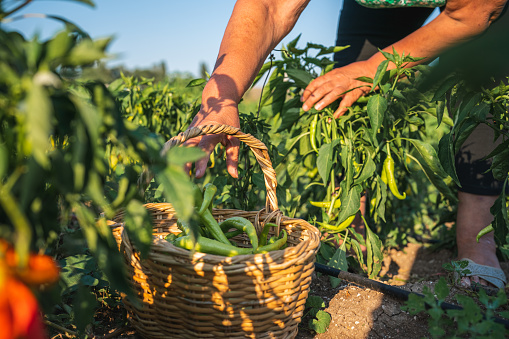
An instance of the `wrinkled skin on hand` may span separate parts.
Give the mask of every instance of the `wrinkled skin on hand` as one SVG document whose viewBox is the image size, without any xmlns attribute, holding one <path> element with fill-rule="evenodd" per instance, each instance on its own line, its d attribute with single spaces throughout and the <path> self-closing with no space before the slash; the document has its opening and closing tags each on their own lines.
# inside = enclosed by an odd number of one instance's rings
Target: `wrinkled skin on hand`
<svg viewBox="0 0 509 339">
<path fill-rule="evenodd" d="M 317 110 L 321 110 L 340 98 L 341 100 L 339 107 L 334 114 L 335 119 L 346 113 L 348 107 L 352 105 L 362 96 L 366 95 L 371 89 L 371 85 L 355 79 L 365 76 L 374 77 L 366 61 L 352 63 L 348 65 L 331 71 L 326 74 L 315 79 L 309 84 L 303 93 L 301 100 L 303 103 L 303 108 L 306 112 L 313 107 Z"/>
<path fill-rule="evenodd" d="M 198 147 L 207 153 L 207 156 L 195 162 L 196 173 L 195 174 L 196 178 L 201 178 L 205 173 L 210 155 L 219 142 L 226 148 L 226 163 L 228 172 L 233 178 L 238 178 L 238 170 L 237 172 L 239 148 L 240 142 L 237 138 L 223 134 L 216 135 L 208 135 L 191 139 L 184 143 L 184 146 L 193 146 Z M 223 103 L 217 102 L 212 105 L 208 105 L 209 109 L 203 107 L 193 120 L 190 127 L 194 127 L 202 125 L 212 125 L 223 124 L 239 128 L 240 124 L 237 104 L 233 102 L 227 103 Z M 192 164 L 188 162 L 185 166 L 186 173 L 190 171 Z"/>
</svg>

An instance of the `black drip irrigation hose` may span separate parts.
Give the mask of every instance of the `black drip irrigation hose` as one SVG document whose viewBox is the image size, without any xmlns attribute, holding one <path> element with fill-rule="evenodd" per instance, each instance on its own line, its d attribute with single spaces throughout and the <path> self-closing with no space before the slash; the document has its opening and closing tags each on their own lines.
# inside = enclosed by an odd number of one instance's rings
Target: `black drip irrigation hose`
<svg viewBox="0 0 509 339">
<path fill-rule="evenodd" d="M 364 277 L 328 266 L 323 264 L 315 263 L 315 271 L 320 273 L 339 278 L 348 282 L 374 290 L 399 300 L 407 301 L 411 294 L 424 298 L 423 294 L 407 291 L 397 287 L 389 285 Z M 457 305 L 443 302 L 439 306 L 444 310 L 462 310 L 463 308 Z M 509 329 L 509 321 L 498 317 L 493 317 L 493 320 L 497 323 L 504 325 L 506 329 Z M 482 317 L 486 319 L 484 312 Z"/>
</svg>

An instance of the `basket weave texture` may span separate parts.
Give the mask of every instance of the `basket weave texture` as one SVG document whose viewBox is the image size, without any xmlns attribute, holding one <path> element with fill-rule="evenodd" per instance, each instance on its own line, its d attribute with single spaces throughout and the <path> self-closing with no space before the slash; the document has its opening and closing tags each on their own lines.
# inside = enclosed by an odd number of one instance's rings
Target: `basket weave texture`
<svg viewBox="0 0 509 339">
<path fill-rule="evenodd" d="M 149 338 L 295 338 L 310 288 L 316 253 L 320 244 L 320 233 L 317 228 L 300 219 L 284 217 L 278 208 L 275 191 L 277 182 L 265 145 L 251 135 L 242 133 L 239 129 L 223 125 L 208 125 L 192 128 L 168 141 L 167 146 L 174 147 L 193 137 L 209 134 L 225 133 L 236 137 L 247 144 L 255 155 L 264 173 L 267 192 L 266 207 L 260 211 L 247 211 L 228 209 L 213 209 L 212 214 L 220 222 L 234 216 L 243 217 L 251 221 L 260 232 L 266 222 L 279 224 L 278 230 L 271 229 L 269 236 L 279 234 L 280 228 L 288 232 L 288 248 L 263 254 L 241 255 L 229 257 L 200 253 L 192 255 L 189 251 L 179 248 L 163 239 L 167 234 L 180 232 L 176 225 L 177 217 L 171 203 L 145 204 L 152 217 L 154 227 L 153 242 L 148 258 L 142 260 L 130 241 L 127 233 L 122 231 L 123 213 L 117 214 L 112 223 L 113 233 L 126 262 L 128 277 L 138 300 L 123 299 L 131 322 L 140 335 Z M 233 239 L 240 245 L 249 246 L 249 241 L 244 234 Z"/>
</svg>

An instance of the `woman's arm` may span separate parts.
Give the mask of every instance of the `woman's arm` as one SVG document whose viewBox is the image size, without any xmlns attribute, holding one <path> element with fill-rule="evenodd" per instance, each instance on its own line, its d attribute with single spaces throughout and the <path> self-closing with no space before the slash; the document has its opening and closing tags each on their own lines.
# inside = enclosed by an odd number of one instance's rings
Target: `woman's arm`
<svg viewBox="0 0 509 339">
<path fill-rule="evenodd" d="M 445 9 L 432 21 L 396 43 L 383 50 L 391 53 L 393 47 L 399 53 L 409 54 L 415 57 L 424 57 L 428 59 L 432 59 L 448 48 L 468 40 L 484 32 L 503 10 L 507 0 L 448 0 Z M 303 108 L 308 111 L 311 107 L 322 109 L 341 97 L 341 104 L 335 114 L 336 118 L 345 113 L 346 107 L 350 106 L 361 96 L 367 93 L 369 88 L 356 89 L 344 95 L 341 94 L 364 83 L 354 80 L 361 76 L 369 76 L 373 77 L 379 64 L 385 59 L 381 53 L 377 53 L 368 60 L 354 63 L 332 71 L 310 83 L 303 94 L 302 99 L 304 101 Z M 416 64 L 408 64 L 408 67 Z"/>
<path fill-rule="evenodd" d="M 223 37 L 214 70 L 202 94 L 202 107 L 190 126 L 195 126 L 207 124 L 227 124 L 239 128 L 239 120 L 237 107 L 242 97 L 252 83 L 268 55 L 291 30 L 310 0 L 237 0 Z M 191 140 L 186 145 L 198 146 L 210 154 L 218 142 L 225 144 L 227 155 L 227 170 L 233 177 L 237 177 L 238 147 L 238 140 L 234 138 L 223 136 L 208 136 Z M 208 157 L 196 162 L 196 177 L 202 177 L 207 164 Z M 192 165 L 188 163 L 187 170 Z"/>
</svg>

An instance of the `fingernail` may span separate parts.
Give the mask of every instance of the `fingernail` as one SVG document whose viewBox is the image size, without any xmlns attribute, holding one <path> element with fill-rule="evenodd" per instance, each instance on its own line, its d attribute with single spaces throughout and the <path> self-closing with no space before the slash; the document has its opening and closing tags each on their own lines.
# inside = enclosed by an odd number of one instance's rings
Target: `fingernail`
<svg viewBox="0 0 509 339">
<path fill-rule="evenodd" d="M 316 106 L 315 104 L 315 109 L 317 110 L 321 110 L 322 109 L 322 105 L 321 104 L 317 104 Z"/>
<path fill-rule="evenodd" d="M 202 170 L 200 169 L 196 169 L 196 177 L 199 178 L 202 176 Z"/>
<path fill-rule="evenodd" d="M 303 105 L 302 108 L 304 111 L 308 111 L 309 109 L 307 105 Z"/>
</svg>

